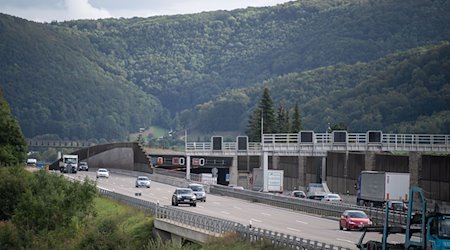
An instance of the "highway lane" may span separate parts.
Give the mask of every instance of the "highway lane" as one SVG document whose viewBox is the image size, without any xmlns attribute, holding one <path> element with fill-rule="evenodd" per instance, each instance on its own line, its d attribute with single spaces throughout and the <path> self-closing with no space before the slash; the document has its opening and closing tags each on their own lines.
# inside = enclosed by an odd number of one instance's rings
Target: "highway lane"
<svg viewBox="0 0 450 250">
<path fill-rule="evenodd" d="M 253 202 L 222 196 L 207 194 L 207 202 L 197 202 L 197 207 L 189 207 L 189 205 L 180 205 L 178 208 L 201 214 L 234 221 L 247 225 L 251 224 L 255 227 L 266 229 L 307 239 L 315 240 L 353 249 L 356 249 L 356 245 L 362 233 L 358 231 L 343 231 L 339 230 L 337 218 L 324 218 L 304 213 Z M 150 189 L 134 187 L 135 177 L 113 173 L 110 173 L 110 178 L 107 179 L 101 178 L 97 180 L 97 185 L 108 190 L 127 195 L 134 196 L 137 191 L 142 194 L 137 198 L 146 200 L 164 205 L 171 206 L 171 195 L 176 187 L 152 181 Z M 88 172 L 79 172 L 68 176 L 82 179 L 87 176 L 95 181 L 95 169 Z M 376 233 L 368 233 L 365 239 L 370 239 L 381 240 L 381 235 Z M 394 235 L 390 237 L 395 242 L 402 242 L 404 236 L 398 235 Z"/>
</svg>

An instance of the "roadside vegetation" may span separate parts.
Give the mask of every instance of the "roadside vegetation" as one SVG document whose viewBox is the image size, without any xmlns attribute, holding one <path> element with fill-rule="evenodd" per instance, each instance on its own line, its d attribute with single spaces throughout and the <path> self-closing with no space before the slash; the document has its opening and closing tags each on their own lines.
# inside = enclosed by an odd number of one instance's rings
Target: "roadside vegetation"
<svg viewBox="0 0 450 250">
<path fill-rule="evenodd" d="M 86 179 L 84 182 L 70 182 L 60 175 L 46 172 L 42 170 L 32 173 L 20 166 L 0 168 L 0 195 L 2 199 L 0 206 L 0 249 L 134 249 L 159 249 L 163 250 L 190 249 L 206 249 L 210 250 L 221 249 L 278 249 L 268 242 L 260 242 L 253 244 L 244 241 L 235 234 L 231 234 L 219 239 L 213 239 L 205 245 L 191 244 L 176 246 L 171 241 L 164 242 L 153 235 L 153 217 L 136 208 L 125 205 L 113 200 L 105 198 L 99 196 L 93 182 Z"/>
</svg>

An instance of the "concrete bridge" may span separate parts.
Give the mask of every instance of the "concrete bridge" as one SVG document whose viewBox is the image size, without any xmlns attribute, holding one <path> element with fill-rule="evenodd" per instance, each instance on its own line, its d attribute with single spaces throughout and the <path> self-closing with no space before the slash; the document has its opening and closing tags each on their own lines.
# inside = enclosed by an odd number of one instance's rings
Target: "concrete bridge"
<svg viewBox="0 0 450 250">
<path fill-rule="evenodd" d="M 82 148 L 72 152 L 79 155 L 79 159 L 87 162 L 93 168 L 104 167 L 152 173 L 156 169 L 165 165 L 179 170 L 174 172 L 184 174 L 186 179 L 191 179 L 191 173 L 216 173 L 218 184 L 226 185 L 233 184 L 252 189 L 251 179 L 254 168 L 273 169 L 284 170 L 284 190 L 303 189 L 308 183 L 326 181 L 331 190 L 338 193 L 354 194 L 353 186 L 362 170 L 372 170 L 411 173 L 411 184 L 419 186 L 432 195 L 432 199 L 450 202 L 450 135 L 426 135 L 384 134 L 379 131 L 370 131 L 366 133 L 348 133 L 344 131 L 335 131 L 331 133 L 315 133 L 311 131 L 303 131 L 297 134 L 264 134 L 261 143 L 248 142 L 247 136 L 238 136 L 234 142 L 224 142 L 221 136 L 213 136 L 209 142 L 186 142 L 185 152 L 171 152 L 168 156 L 162 152 L 152 153 L 152 149 L 144 149 L 137 142 L 112 143 Z M 58 170 L 58 162 L 51 164 L 50 169 Z M 159 159 L 163 159 L 164 165 L 159 164 Z"/>
</svg>

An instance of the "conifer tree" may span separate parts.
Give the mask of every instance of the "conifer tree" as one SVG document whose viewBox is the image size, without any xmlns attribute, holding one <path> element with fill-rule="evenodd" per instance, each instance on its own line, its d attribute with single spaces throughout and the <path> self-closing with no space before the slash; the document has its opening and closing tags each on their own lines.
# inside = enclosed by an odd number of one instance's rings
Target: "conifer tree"
<svg viewBox="0 0 450 250">
<path fill-rule="evenodd" d="M 294 111 L 292 121 L 291 132 L 293 133 L 297 133 L 303 129 L 303 127 L 301 121 L 300 113 L 298 105 L 298 103 L 297 102 L 294 108 Z"/>
</svg>

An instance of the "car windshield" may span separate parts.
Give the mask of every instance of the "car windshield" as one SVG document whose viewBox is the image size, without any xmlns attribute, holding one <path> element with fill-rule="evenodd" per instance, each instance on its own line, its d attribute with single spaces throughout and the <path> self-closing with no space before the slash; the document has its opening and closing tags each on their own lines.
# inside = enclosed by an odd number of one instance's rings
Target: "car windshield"
<svg viewBox="0 0 450 250">
<path fill-rule="evenodd" d="M 340 198 L 338 195 L 330 194 L 326 196 L 329 198 Z"/>
<path fill-rule="evenodd" d="M 368 216 L 363 212 L 350 212 L 348 213 L 349 217 L 354 218 L 368 218 Z"/>
<path fill-rule="evenodd" d="M 188 189 L 181 189 L 177 190 L 177 193 L 180 194 L 188 194 L 192 193 L 192 190 Z"/>
<path fill-rule="evenodd" d="M 439 221 L 439 237 L 444 238 L 450 239 L 450 217 L 447 217 L 440 220 Z"/>
<path fill-rule="evenodd" d="M 194 191 L 203 191 L 203 187 L 202 186 L 198 186 L 194 185 L 189 187 Z"/>
<path fill-rule="evenodd" d="M 107 172 L 107 170 L 105 169 L 99 169 L 98 172 Z"/>
<path fill-rule="evenodd" d="M 149 179 L 146 177 L 138 177 L 138 180 L 142 181 L 146 181 Z"/>
<path fill-rule="evenodd" d="M 85 162 L 80 162 L 80 165 L 87 165 L 87 163 Z"/>
</svg>

